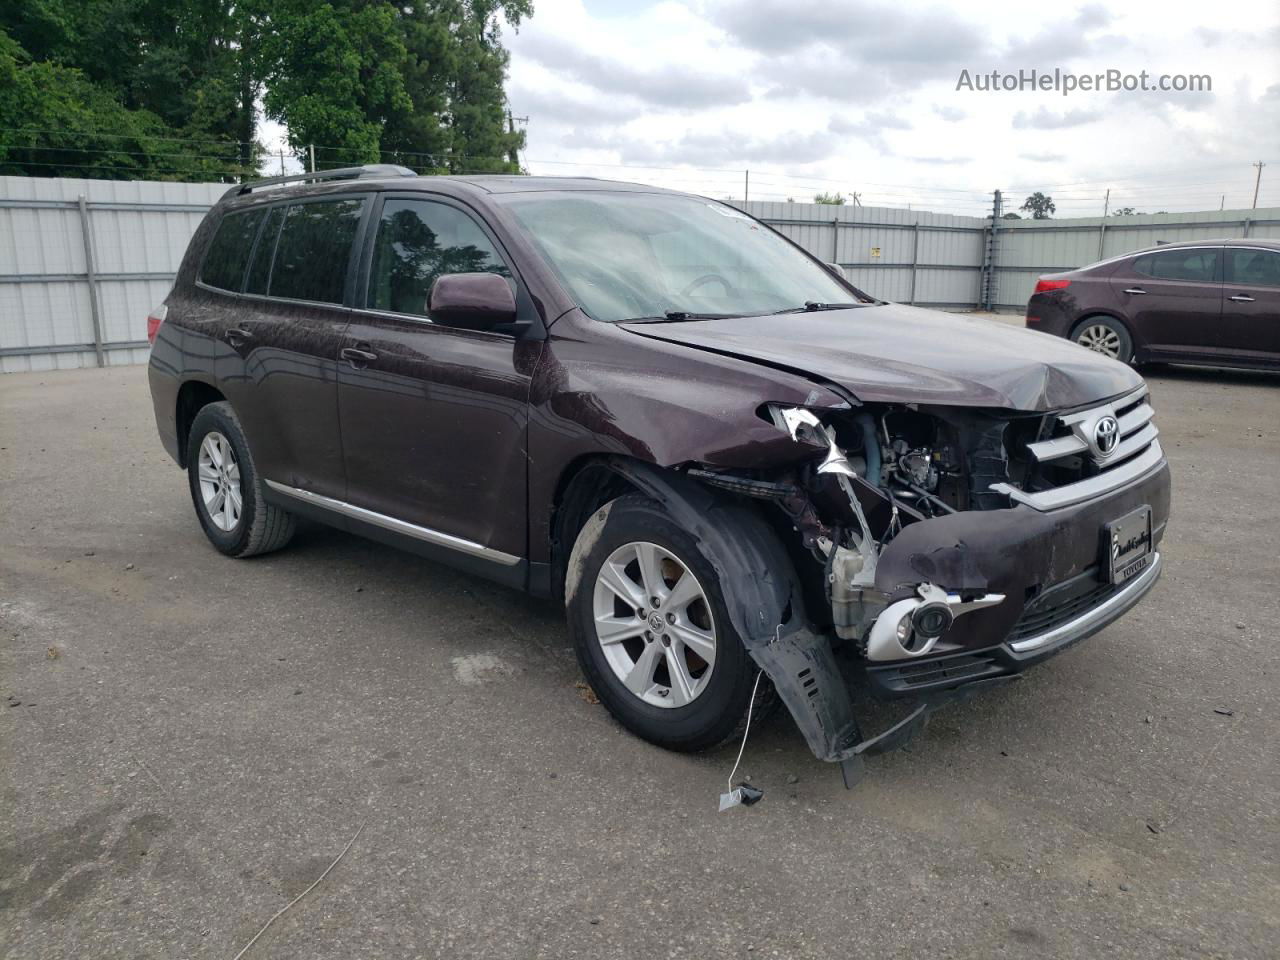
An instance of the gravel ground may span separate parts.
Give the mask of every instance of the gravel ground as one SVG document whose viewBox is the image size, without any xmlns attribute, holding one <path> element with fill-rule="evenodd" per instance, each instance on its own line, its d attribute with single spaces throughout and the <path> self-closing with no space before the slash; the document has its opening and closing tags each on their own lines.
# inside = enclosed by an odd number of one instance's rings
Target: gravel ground
<svg viewBox="0 0 1280 960">
<path fill-rule="evenodd" d="M 228 561 L 206 544 L 193 516 L 184 479 L 158 445 L 142 367 L 0 376 L 0 793 L 0 955 L 12 957 L 233 957 L 266 921 L 311 884 L 358 833 L 341 863 L 246 954 L 252 957 L 1081 957 L 1274 957 L 1280 949 L 1280 774 L 1278 766 L 1276 541 L 1280 540 L 1280 377 L 1162 369 L 1150 377 L 1176 485 L 1165 577 L 1145 602 L 1121 622 L 1007 687 L 941 713 L 908 750 L 870 760 L 868 780 L 846 793 L 835 768 L 814 761 L 785 713 L 753 732 L 743 767 L 766 796 L 755 808 L 715 813 L 735 747 L 694 758 L 663 752 L 625 734 L 582 689 L 557 608 L 336 531 L 308 525 L 286 552 L 250 561 Z"/>
</svg>

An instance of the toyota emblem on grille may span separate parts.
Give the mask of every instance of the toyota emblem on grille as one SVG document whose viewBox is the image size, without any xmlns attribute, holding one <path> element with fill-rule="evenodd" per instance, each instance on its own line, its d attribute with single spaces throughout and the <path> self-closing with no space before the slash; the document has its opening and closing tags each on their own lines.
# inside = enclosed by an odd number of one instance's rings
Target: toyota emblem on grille
<svg viewBox="0 0 1280 960">
<path fill-rule="evenodd" d="M 1099 456 L 1106 457 L 1115 452 L 1119 441 L 1119 427 L 1117 419 L 1112 416 L 1108 415 L 1100 418 L 1096 423 L 1094 430 L 1094 446 Z"/>
</svg>

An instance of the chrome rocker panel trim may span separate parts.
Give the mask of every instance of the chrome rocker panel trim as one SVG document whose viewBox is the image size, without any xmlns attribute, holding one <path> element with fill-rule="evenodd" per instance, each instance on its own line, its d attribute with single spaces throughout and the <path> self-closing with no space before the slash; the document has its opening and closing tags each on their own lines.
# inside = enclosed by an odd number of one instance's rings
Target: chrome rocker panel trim
<svg viewBox="0 0 1280 960">
<path fill-rule="evenodd" d="M 1160 553 L 1156 551 L 1148 568 L 1109 599 L 1072 620 L 1042 634 L 1006 644 L 1014 654 L 1024 654 L 1048 647 L 1063 646 L 1096 632 L 1116 619 L 1133 607 L 1154 585 L 1162 570 L 1162 559 Z"/>
<path fill-rule="evenodd" d="M 513 566 L 521 562 L 521 558 L 486 547 L 481 544 L 432 529 L 417 525 L 348 503 L 267 479 L 264 483 L 274 491 L 317 507 L 355 519 L 402 535 L 506 566 Z"/>
</svg>

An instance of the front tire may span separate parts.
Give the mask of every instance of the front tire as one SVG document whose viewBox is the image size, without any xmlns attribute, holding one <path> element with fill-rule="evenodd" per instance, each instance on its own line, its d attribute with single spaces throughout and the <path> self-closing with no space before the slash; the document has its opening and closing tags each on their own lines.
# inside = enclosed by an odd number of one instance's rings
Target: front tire
<svg viewBox="0 0 1280 960">
<path fill-rule="evenodd" d="M 1134 352 L 1132 338 L 1123 323 L 1108 316 L 1093 316 L 1083 320 L 1074 327 L 1070 335 L 1071 340 L 1081 346 L 1128 364 L 1132 363 Z"/>
<path fill-rule="evenodd" d="M 280 549 L 288 543 L 296 529 L 293 515 L 263 499 L 261 485 L 247 440 L 234 410 L 229 403 L 223 401 L 209 404 L 200 409 L 193 421 L 188 441 L 187 458 L 189 485 L 196 514 L 207 537 L 217 549 L 228 556 L 243 558 Z"/>
<path fill-rule="evenodd" d="M 689 751 L 707 750 L 742 732 L 758 671 L 731 624 L 718 579 L 699 542 L 671 519 L 658 503 L 640 495 L 625 495 L 601 507 L 585 524 L 570 555 L 566 580 L 566 606 L 571 635 L 583 673 L 600 700 L 620 723 L 642 738 L 670 750 Z M 757 693 L 758 710 L 777 697 L 767 681 Z"/>
</svg>

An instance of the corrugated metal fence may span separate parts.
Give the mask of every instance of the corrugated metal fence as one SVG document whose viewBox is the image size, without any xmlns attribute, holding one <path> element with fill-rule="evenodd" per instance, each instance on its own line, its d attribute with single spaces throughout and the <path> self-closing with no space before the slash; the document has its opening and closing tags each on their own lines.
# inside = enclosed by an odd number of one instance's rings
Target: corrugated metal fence
<svg viewBox="0 0 1280 960">
<path fill-rule="evenodd" d="M 188 241 L 206 210 L 228 189 L 227 185 L 0 177 L 0 372 L 143 362 L 146 358 L 145 317 L 164 298 Z M 1280 239 L 1280 209 L 1168 214 L 1044 221 L 1000 220 L 992 243 L 990 219 L 911 210 L 750 201 L 742 208 L 769 223 L 824 260 L 839 264 L 852 283 L 883 299 L 947 308 L 976 308 L 982 301 L 983 275 L 991 274 L 997 308 L 1022 310 L 1039 274 L 1063 270 L 1161 242 L 1240 236 Z"/>
<path fill-rule="evenodd" d="M 1039 275 L 1071 269 L 1163 242 L 1240 237 L 1280 240 L 1280 208 L 1053 220 L 999 220 L 994 245 L 990 244 L 991 218 L 956 216 L 895 208 L 872 208 L 776 202 L 749 202 L 738 206 L 768 223 L 826 261 L 839 263 L 849 281 L 879 298 L 941 308 L 975 308 L 981 306 L 984 269 L 993 272 L 993 308 L 1022 311 Z"/>
<path fill-rule="evenodd" d="M 209 207 L 229 188 L 225 185 L 10 177 L 0 177 L 0 372 L 55 369 L 108 364 L 140 363 L 146 361 L 145 318 L 151 309 L 164 300 L 189 239 Z"/>
</svg>

